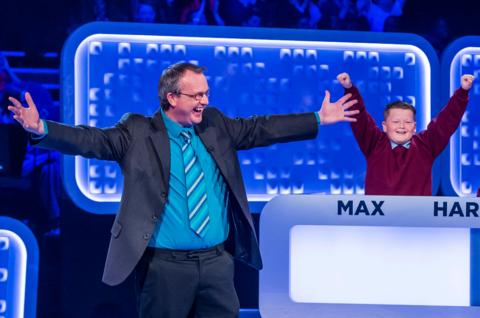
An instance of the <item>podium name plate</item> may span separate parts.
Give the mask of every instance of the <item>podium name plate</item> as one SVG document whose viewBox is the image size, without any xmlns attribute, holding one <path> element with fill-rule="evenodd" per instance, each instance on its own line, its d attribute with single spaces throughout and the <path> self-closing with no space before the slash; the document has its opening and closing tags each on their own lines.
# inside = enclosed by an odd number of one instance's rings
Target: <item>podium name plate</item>
<svg viewBox="0 0 480 318">
<path fill-rule="evenodd" d="M 300 195 L 276 197 L 266 205 L 262 212 L 260 224 L 261 250 L 264 261 L 264 268 L 260 274 L 260 310 L 263 317 L 375 317 L 477 317 L 480 313 L 480 307 L 472 306 L 472 276 L 477 266 L 471 250 L 471 229 L 480 227 L 480 200 L 473 198 L 439 197 Z"/>
</svg>

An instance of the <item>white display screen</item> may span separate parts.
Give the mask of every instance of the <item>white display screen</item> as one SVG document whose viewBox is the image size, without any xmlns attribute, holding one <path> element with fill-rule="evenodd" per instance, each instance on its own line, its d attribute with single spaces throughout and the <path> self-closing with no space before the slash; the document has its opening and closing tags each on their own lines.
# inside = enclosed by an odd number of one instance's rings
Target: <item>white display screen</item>
<svg viewBox="0 0 480 318">
<path fill-rule="evenodd" d="M 392 227 L 308 225 L 295 225 L 290 232 L 290 254 L 289 289 L 290 297 L 294 302 L 301 303 L 375 304 L 387 305 L 466 306 L 470 306 L 470 229 L 466 228 Z"/>
</svg>

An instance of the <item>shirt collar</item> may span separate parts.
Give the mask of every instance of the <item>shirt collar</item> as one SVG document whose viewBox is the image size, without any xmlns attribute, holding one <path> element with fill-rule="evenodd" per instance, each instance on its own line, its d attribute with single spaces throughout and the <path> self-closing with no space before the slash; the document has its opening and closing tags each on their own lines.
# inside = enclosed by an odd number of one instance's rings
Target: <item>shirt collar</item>
<svg viewBox="0 0 480 318">
<path fill-rule="evenodd" d="M 407 149 L 409 149 L 411 144 L 411 141 L 409 141 L 401 145 L 394 142 L 390 140 L 390 142 L 392 149 L 394 149 L 398 146 L 401 146 Z"/>
<path fill-rule="evenodd" d="M 165 124 L 168 134 L 173 137 L 176 138 L 180 137 L 180 133 L 183 131 L 191 132 L 189 133 L 193 136 L 194 134 L 194 130 L 193 126 L 188 127 L 184 127 L 179 124 L 171 119 L 167 116 L 163 109 L 161 109 L 161 114 Z"/>
</svg>

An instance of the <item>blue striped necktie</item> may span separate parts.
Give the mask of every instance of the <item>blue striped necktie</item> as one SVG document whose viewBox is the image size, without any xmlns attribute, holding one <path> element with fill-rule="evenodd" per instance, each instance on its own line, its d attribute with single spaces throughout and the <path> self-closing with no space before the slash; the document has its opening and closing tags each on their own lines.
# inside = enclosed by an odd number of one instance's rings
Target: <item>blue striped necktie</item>
<svg viewBox="0 0 480 318">
<path fill-rule="evenodd" d="M 184 143 L 182 147 L 185 176 L 185 184 L 187 191 L 188 219 L 189 217 L 190 227 L 195 233 L 201 237 L 204 237 L 208 229 L 208 225 L 210 220 L 207 204 L 206 181 L 205 183 L 204 173 L 201 167 L 192 145 L 190 132 L 183 131 L 179 134 L 184 138 Z"/>
</svg>

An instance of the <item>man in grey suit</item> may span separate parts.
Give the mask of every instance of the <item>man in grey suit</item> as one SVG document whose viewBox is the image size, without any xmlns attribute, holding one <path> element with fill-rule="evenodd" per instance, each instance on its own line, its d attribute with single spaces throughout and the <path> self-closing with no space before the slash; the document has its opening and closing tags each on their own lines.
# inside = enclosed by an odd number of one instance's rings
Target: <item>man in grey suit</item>
<svg viewBox="0 0 480 318">
<path fill-rule="evenodd" d="M 348 110 L 356 101 L 345 102 L 350 96 L 346 95 L 331 104 L 328 90 L 319 113 L 266 116 L 243 119 L 230 119 L 213 107 L 207 108 L 209 91 L 203 68 L 189 63 L 177 63 L 164 70 L 159 83 L 160 109 L 151 117 L 135 114 L 126 114 L 114 127 L 102 129 L 84 126 L 73 127 L 41 119 L 30 94 L 26 93 L 27 108 L 14 98 L 10 98 L 13 117 L 28 131 L 33 134 L 31 141 L 41 147 L 58 150 L 66 154 L 117 161 L 124 175 L 124 188 L 120 206 L 111 231 L 111 238 L 102 281 L 110 285 L 120 284 L 133 272 L 135 277 L 139 317 L 173 318 L 194 317 L 238 317 L 239 305 L 233 282 L 234 265 L 233 257 L 261 270 L 262 263 L 236 151 L 278 143 L 315 138 L 319 125 L 354 120 L 351 116 L 358 112 Z"/>
</svg>

